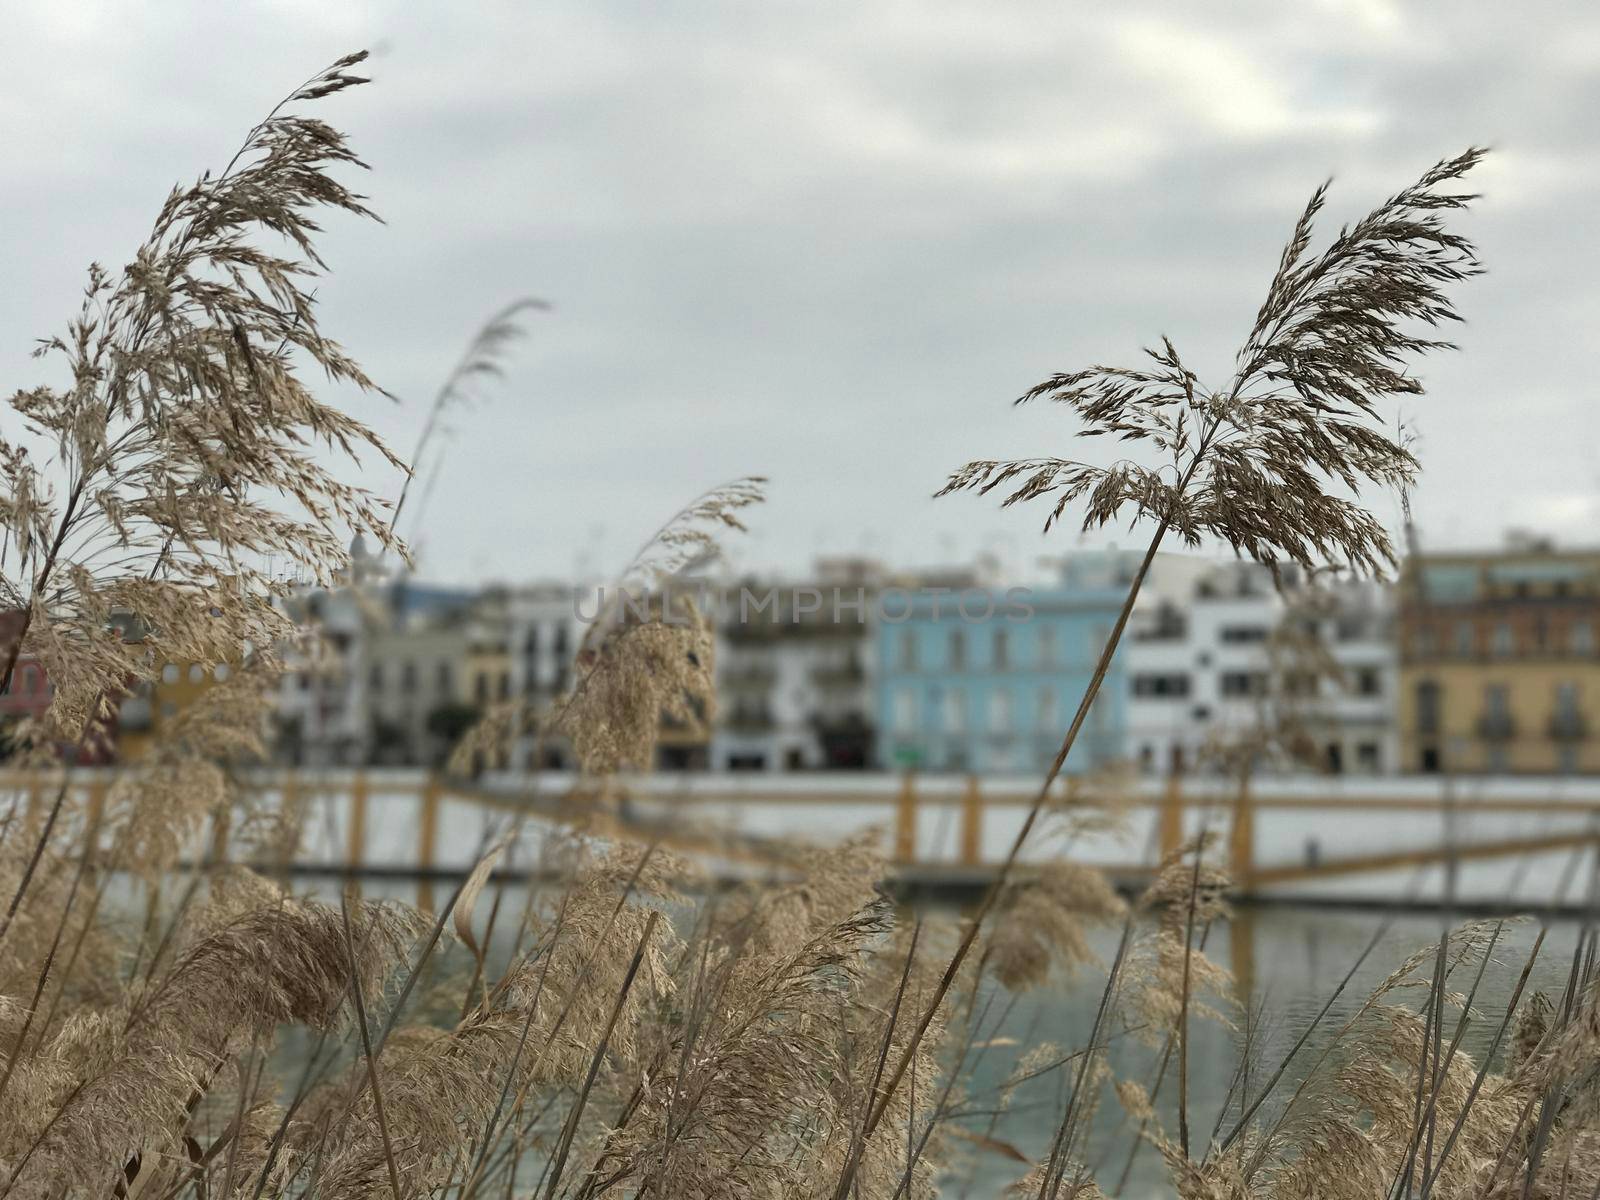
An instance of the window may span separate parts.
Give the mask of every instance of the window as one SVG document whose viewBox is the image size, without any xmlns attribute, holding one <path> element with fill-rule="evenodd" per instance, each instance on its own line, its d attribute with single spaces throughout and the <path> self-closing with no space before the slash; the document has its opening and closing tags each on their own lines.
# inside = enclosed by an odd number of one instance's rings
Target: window
<svg viewBox="0 0 1600 1200">
<path fill-rule="evenodd" d="M 501 671 L 498 677 L 497 684 L 497 698 L 503 701 L 509 699 L 511 692 L 511 677 L 509 671 Z"/>
<path fill-rule="evenodd" d="M 958 629 L 950 631 L 948 642 L 949 665 L 952 670 L 964 670 L 966 665 L 965 642 L 964 632 Z"/>
<path fill-rule="evenodd" d="M 916 728 L 916 694 L 910 689 L 900 689 L 894 696 L 894 726 L 899 733 L 912 733 Z"/>
<path fill-rule="evenodd" d="M 993 641 L 993 656 L 995 668 L 1004 670 L 1008 667 L 1008 645 L 1007 630 L 997 628 L 994 632 Z"/>
<path fill-rule="evenodd" d="M 1265 641 L 1267 637 L 1267 628 L 1260 626 L 1224 626 L 1219 633 L 1219 637 L 1222 642 L 1235 644 L 1259 642 Z"/>
<path fill-rule="evenodd" d="M 1494 627 L 1492 638 L 1492 653 L 1498 657 L 1508 657 L 1512 655 L 1515 647 L 1513 630 L 1509 623 L 1501 622 Z"/>
<path fill-rule="evenodd" d="M 416 691 L 417 681 L 416 668 L 414 662 L 407 660 L 402 663 L 400 684 L 403 692 L 410 693 Z"/>
<path fill-rule="evenodd" d="M 1356 746 L 1356 758 L 1358 767 L 1363 773 L 1374 774 L 1381 773 L 1381 758 L 1379 745 L 1374 742 L 1362 742 Z"/>
<path fill-rule="evenodd" d="M 1535 622 L 1533 639 L 1535 651 L 1542 652 L 1547 649 L 1549 638 L 1549 626 L 1546 618 L 1540 615 Z"/>
<path fill-rule="evenodd" d="M 1577 621 L 1571 627 L 1569 633 L 1569 645 L 1572 653 L 1585 656 L 1592 655 L 1595 650 L 1595 631 L 1592 623 L 1588 621 Z"/>
<path fill-rule="evenodd" d="M 530 624 L 524 646 L 524 656 L 530 659 L 536 658 L 539 650 L 538 624 Z"/>
<path fill-rule="evenodd" d="M 1326 768 L 1329 774 L 1339 775 L 1343 773 L 1343 755 L 1342 746 L 1336 742 L 1327 744 L 1325 755 Z"/>
<path fill-rule="evenodd" d="M 1354 680 L 1356 694 L 1363 696 L 1378 696 L 1383 694 L 1381 669 L 1374 667 L 1363 667 L 1356 671 Z"/>
<path fill-rule="evenodd" d="M 1265 678 L 1263 673 L 1246 671 L 1222 672 L 1220 679 L 1221 694 L 1226 697 L 1245 697 L 1262 695 L 1265 691 Z"/>
<path fill-rule="evenodd" d="M 1475 652 L 1475 643 L 1474 628 L 1471 622 L 1463 621 L 1457 623 L 1454 628 L 1454 634 L 1455 652 L 1458 657 L 1468 658 L 1473 656 Z"/>
<path fill-rule="evenodd" d="M 917 653 L 916 636 L 913 630 L 905 630 L 901 632 L 899 648 L 899 666 L 902 671 L 915 671 L 917 667 Z"/>
<path fill-rule="evenodd" d="M 1143 697 L 1176 698 L 1186 697 L 1190 690 L 1190 677 L 1182 673 L 1150 673 L 1133 675 L 1133 695 Z"/>
<path fill-rule="evenodd" d="M 1556 689 L 1556 712 L 1563 716 L 1575 716 L 1578 711 L 1578 685 L 1571 681 L 1564 681 L 1557 684 Z"/>
<path fill-rule="evenodd" d="M 1436 733 L 1439 729 L 1441 717 L 1441 694 L 1439 685 L 1430 679 L 1417 683 L 1415 691 L 1415 717 L 1417 731 L 1423 733 Z"/>
<path fill-rule="evenodd" d="M 447 693 L 453 690 L 453 671 L 451 663 L 446 660 L 441 660 L 436 665 L 436 687 L 438 691 Z"/>
<path fill-rule="evenodd" d="M 1502 683 L 1492 683 L 1485 686 L 1485 705 L 1487 713 L 1492 717 L 1500 718 L 1509 715 L 1509 690 L 1507 685 Z"/>
<path fill-rule="evenodd" d="M 1012 706 L 1010 693 L 1001 689 L 991 693 L 989 701 L 989 723 L 991 732 L 998 734 L 1008 732 L 1012 722 Z"/>
<path fill-rule="evenodd" d="M 944 697 L 944 720 L 946 732 L 961 733 L 965 731 L 967 722 L 966 715 L 967 709 L 965 692 L 952 688 Z"/>
<path fill-rule="evenodd" d="M 1049 669 L 1055 665 L 1056 657 L 1056 643 L 1054 627 L 1044 626 L 1038 629 L 1037 639 L 1038 665 L 1042 668 Z"/>
<path fill-rule="evenodd" d="M 1561 743 L 1570 743 L 1587 736 L 1586 723 L 1580 708 L 1580 690 L 1576 681 L 1559 681 L 1555 688 L 1554 707 L 1548 726 L 1550 735 Z"/>
<path fill-rule="evenodd" d="M 1039 690 L 1036 716 L 1038 726 L 1041 732 L 1053 732 L 1057 724 L 1056 703 L 1057 699 L 1055 689 L 1047 687 L 1043 687 Z"/>
<path fill-rule="evenodd" d="M 490 685 L 488 675 L 483 672 L 478 672 L 475 677 L 474 684 L 474 692 L 476 701 L 481 705 L 488 701 Z"/>
<path fill-rule="evenodd" d="M 375 691 L 382 691 L 384 684 L 384 671 L 381 663 L 373 663 L 369 669 L 368 676 L 369 687 Z"/>
</svg>

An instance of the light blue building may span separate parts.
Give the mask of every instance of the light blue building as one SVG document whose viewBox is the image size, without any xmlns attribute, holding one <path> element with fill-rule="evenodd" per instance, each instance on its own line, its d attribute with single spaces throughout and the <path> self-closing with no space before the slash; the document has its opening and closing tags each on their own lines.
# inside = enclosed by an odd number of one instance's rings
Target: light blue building
<svg viewBox="0 0 1600 1200">
<path fill-rule="evenodd" d="M 1057 752 L 1119 613 L 1133 565 L 1110 551 L 1071 558 L 1059 583 L 1045 588 L 960 587 L 957 581 L 926 581 L 916 587 L 883 590 L 874 624 L 879 765 L 886 768 L 985 774 L 1043 774 Z M 1116 659 L 1065 767 L 1071 775 L 1112 761 L 1124 755 L 1127 688 L 1120 664 Z"/>
</svg>

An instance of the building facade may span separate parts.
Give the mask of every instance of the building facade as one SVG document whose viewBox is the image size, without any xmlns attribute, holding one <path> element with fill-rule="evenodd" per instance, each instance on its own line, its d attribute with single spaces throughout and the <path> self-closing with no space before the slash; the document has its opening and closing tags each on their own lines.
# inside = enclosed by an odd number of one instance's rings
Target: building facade
<svg viewBox="0 0 1600 1200">
<path fill-rule="evenodd" d="M 1098 554 L 1067 561 L 1060 581 L 1041 588 L 1007 587 L 969 575 L 925 576 L 900 589 L 886 589 L 880 600 L 874 638 L 880 766 L 891 769 L 990 774 L 1038 774 L 1048 769 L 1086 689 L 1126 594 L 1132 563 Z M 1123 752 L 1126 689 L 1119 655 L 1104 683 L 1065 769 L 1072 774 L 1117 760 Z"/>
<path fill-rule="evenodd" d="M 1370 581 L 1325 586 L 1314 592 L 1301 590 L 1292 575 L 1285 576 L 1287 590 L 1281 593 L 1266 568 L 1243 562 L 1218 565 L 1195 581 L 1182 601 L 1169 597 L 1135 611 L 1125 648 L 1129 692 L 1127 726 L 1129 756 L 1144 774 L 1178 773 L 1215 766 L 1217 748 L 1244 744 L 1270 730 L 1282 733 L 1289 713 L 1298 733 L 1293 757 L 1263 755 L 1260 767 L 1317 769 L 1332 774 L 1393 772 L 1398 752 L 1393 720 L 1397 683 L 1391 605 L 1386 589 Z"/>
<path fill-rule="evenodd" d="M 878 580 L 875 566 L 863 563 L 821 563 L 813 584 L 769 585 L 752 579 L 720 590 L 717 612 L 717 670 L 718 712 L 710 751 L 710 767 L 723 771 L 858 769 L 873 766 L 872 628 Z"/>
<path fill-rule="evenodd" d="M 1600 711 L 1600 551 L 1557 551 L 1550 543 L 1521 539 L 1499 552 L 1425 555 L 1407 565 L 1400 588 L 1400 726 L 1403 743 L 1402 771 L 1484 774 L 1567 774 L 1600 772 L 1600 746 L 1592 717 Z"/>
<path fill-rule="evenodd" d="M 566 740 L 550 727 L 551 711 L 572 685 L 574 661 L 585 628 L 583 617 L 594 618 L 598 601 L 589 593 L 567 584 L 548 582 L 516 588 L 508 596 L 506 637 L 510 694 L 520 700 L 524 713 L 522 730 L 516 740 L 512 765 L 524 770 L 561 769 L 572 766 L 572 755 Z"/>
<path fill-rule="evenodd" d="M 284 649 L 285 670 L 279 682 L 274 724 L 275 758 L 291 766 L 353 766 L 368 761 L 371 745 L 367 659 L 370 648 L 369 633 L 388 622 L 386 598 L 381 591 L 353 583 L 347 587 L 303 590 L 284 601 L 287 612 L 306 633 L 304 643 Z"/>
</svg>

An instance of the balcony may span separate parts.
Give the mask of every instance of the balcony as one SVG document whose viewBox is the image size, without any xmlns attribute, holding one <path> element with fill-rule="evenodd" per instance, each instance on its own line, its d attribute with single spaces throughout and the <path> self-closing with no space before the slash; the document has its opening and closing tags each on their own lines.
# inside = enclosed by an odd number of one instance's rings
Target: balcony
<svg viewBox="0 0 1600 1200">
<path fill-rule="evenodd" d="M 736 706 L 722 715 L 721 725 L 728 731 L 738 733 L 761 733 L 771 731 L 775 726 L 775 720 L 770 710 L 764 707 Z"/>
<path fill-rule="evenodd" d="M 1547 734 L 1554 741 L 1579 741 L 1587 738 L 1590 733 L 1587 721 L 1582 713 L 1575 711 L 1557 711 L 1549 717 L 1547 724 Z"/>
<path fill-rule="evenodd" d="M 845 663 L 824 664 L 813 667 L 810 674 L 812 680 L 819 688 L 856 687 L 864 683 L 866 678 L 865 672 L 860 662 L 853 659 Z"/>
<path fill-rule="evenodd" d="M 777 672 L 775 664 L 746 664 L 730 667 L 722 672 L 720 679 L 722 686 L 731 690 L 763 690 L 770 689 L 776 681 Z"/>
<path fill-rule="evenodd" d="M 1480 716 L 1476 723 L 1476 734 L 1483 741 L 1507 741 L 1516 737 L 1516 724 L 1510 713 L 1498 712 L 1489 712 Z"/>
</svg>

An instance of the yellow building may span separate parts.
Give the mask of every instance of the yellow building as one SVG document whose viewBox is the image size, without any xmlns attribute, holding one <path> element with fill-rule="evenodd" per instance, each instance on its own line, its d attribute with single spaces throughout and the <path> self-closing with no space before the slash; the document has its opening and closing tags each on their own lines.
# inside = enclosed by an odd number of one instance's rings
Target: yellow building
<svg viewBox="0 0 1600 1200">
<path fill-rule="evenodd" d="M 1567 774 L 1600 772 L 1600 744 L 1591 715 L 1600 713 L 1600 551 L 1557 551 L 1546 542 L 1525 540 L 1499 552 L 1426 555 L 1408 562 L 1402 577 L 1399 611 L 1400 691 L 1398 713 L 1403 771 L 1473 774 Z"/>
<path fill-rule="evenodd" d="M 123 701 L 119 716 L 116 742 L 118 759 L 129 762 L 141 759 L 164 737 L 181 714 L 203 700 L 207 692 L 219 682 L 226 679 L 233 668 L 224 662 L 209 670 L 202 665 L 168 662 L 154 682 L 142 685 Z"/>
</svg>

